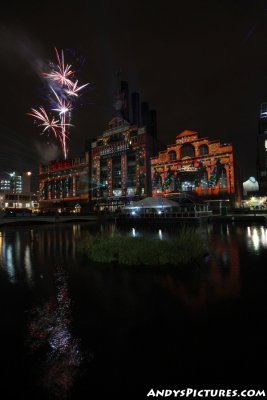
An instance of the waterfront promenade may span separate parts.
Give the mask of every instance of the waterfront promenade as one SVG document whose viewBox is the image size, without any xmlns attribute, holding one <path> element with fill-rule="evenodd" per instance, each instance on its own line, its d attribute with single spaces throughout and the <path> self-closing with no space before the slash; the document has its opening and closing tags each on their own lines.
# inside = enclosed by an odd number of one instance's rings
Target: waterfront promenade
<svg viewBox="0 0 267 400">
<path fill-rule="evenodd" d="M 261 223 L 266 224 L 267 220 L 267 214 L 237 214 L 233 213 L 226 215 L 213 214 L 210 212 L 201 212 L 193 213 L 187 212 L 189 213 L 167 213 L 159 215 L 157 214 L 143 214 L 139 215 L 125 214 L 121 214 L 117 217 L 116 221 L 120 224 L 124 224 L 126 225 L 130 224 L 143 225 L 169 225 L 185 223 L 207 223 L 212 222 L 227 223 L 231 222 L 246 223 Z"/>
<path fill-rule="evenodd" d="M 180 215 L 171 213 L 169 214 L 165 214 L 159 215 L 153 214 L 138 216 L 129 214 L 125 215 L 121 214 L 116 216 L 111 214 L 107 215 L 75 215 L 37 216 L 0 217 L 0 226 L 11 225 L 24 225 L 53 224 L 73 222 L 80 222 L 115 221 L 120 224 L 131 225 L 168 225 L 184 223 L 207 223 L 212 222 L 227 223 L 231 222 L 244 223 L 260 223 L 267 224 L 267 214 L 237 214 L 219 215 L 207 213 L 202 213 L 202 215 Z"/>
</svg>

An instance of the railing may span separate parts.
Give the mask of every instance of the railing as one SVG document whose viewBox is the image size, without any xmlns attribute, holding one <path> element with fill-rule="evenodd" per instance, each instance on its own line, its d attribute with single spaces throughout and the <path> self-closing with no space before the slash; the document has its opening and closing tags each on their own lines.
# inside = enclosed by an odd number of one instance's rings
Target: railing
<svg viewBox="0 0 267 400">
<path fill-rule="evenodd" d="M 174 212 L 157 214 L 159 213 L 142 213 L 138 214 L 126 213 L 122 213 L 118 215 L 119 220 L 120 219 L 129 219 L 127 218 L 136 219 L 166 219 L 187 218 L 194 218 L 207 217 L 212 215 L 212 211 L 194 211 L 190 211 Z"/>
</svg>

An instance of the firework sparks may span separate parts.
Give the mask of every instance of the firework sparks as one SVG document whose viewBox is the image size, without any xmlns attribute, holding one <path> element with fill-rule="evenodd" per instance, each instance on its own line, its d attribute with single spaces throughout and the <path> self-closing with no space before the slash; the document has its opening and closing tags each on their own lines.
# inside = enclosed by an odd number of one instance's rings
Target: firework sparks
<svg viewBox="0 0 267 400">
<path fill-rule="evenodd" d="M 76 81 L 75 82 L 72 87 L 66 90 L 66 94 L 70 95 L 68 96 L 73 96 L 78 97 L 78 92 L 88 85 L 90 83 L 85 84 L 81 86 L 78 86 L 78 80 Z"/>
<path fill-rule="evenodd" d="M 50 121 L 48 114 L 47 116 L 47 113 L 43 107 L 39 107 L 39 110 L 33 109 L 32 107 L 31 111 L 32 112 L 27 114 L 42 122 L 39 126 L 43 126 L 44 127 L 43 132 L 43 134 L 46 130 L 51 129 L 54 133 L 57 138 L 57 132 L 56 130 L 61 128 L 61 125 L 60 125 L 58 120 L 55 120 L 54 115 Z"/>
<path fill-rule="evenodd" d="M 51 130 L 60 142 L 65 160 L 67 157 L 68 151 L 66 143 L 66 139 L 68 139 L 68 127 L 71 126 L 70 122 L 71 114 L 74 104 L 74 98 L 78 98 L 82 89 L 84 89 L 89 83 L 79 86 L 78 85 L 78 80 L 74 80 L 75 72 L 70 64 L 65 64 L 64 53 L 65 52 L 61 51 L 61 58 L 58 51 L 55 47 L 57 64 L 51 63 L 50 66 L 51 71 L 43 73 L 43 76 L 50 82 L 49 87 L 49 101 L 52 105 L 50 110 L 57 113 L 57 118 L 54 116 L 50 117 L 47 111 L 42 106 L 37 109 L 32 108 L 29 115 L 42 122 L 42 123 L 38 125 L 44 127 L 42 133 Z M 51 100 L 51 92 L 54 96 L 55 99 Z"/>
<path fill-rule="evenodd" d="M 75 72 L 71 69 L 71 65 L 66 65 L 65 67 L 64 54 L 62 50 L 61 55 L 61 59 L 60 57 L 57 49 L 55 47 L 56 56 L 58 63 L 59 64 L 52 64 L 52 71 L 49 73 L 44 73 L 43 75 L 47 78 L 58 83 L 62 86 L 66 85 L 66 86 L 71 88 L 73 86 L 73 82 L 70 78 Z"/>
</svg>

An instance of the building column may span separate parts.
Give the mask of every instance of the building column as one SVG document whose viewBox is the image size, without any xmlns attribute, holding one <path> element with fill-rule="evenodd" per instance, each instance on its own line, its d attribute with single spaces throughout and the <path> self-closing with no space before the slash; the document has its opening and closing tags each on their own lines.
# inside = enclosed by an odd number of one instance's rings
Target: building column
<svg viewBox="0 0 267 400">
<path fill-rule="evenodd" d="M 125 153 L 121 155 L 121 183 L 122 195 L 126 195 L 127 189 L 127 157 L 126 153 Z"/>
<path fill-rule="evenodd" d="M 108 196 L 111 197 L 113 196 L 113 191 L 112 174 L 112 158 L 110 157 L 107 162 L 107 172 L 108 188 Z"/>
</svg>

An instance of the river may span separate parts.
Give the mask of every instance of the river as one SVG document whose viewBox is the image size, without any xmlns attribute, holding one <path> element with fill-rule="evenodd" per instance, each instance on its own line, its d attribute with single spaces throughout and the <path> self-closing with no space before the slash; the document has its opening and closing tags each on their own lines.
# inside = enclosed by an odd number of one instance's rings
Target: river
<svg viewBox="0 0 267 400">
<path fill-rule="evenodd" d="M 86 260 L 77 250 L 77 244 L 86 232 L 105 232 L 113 236 L 117 229 L 114 224 L 98 225 L 90 223 L 13 227 L 0 227 L 0 269 L 2 392 L 7 391 L 7 399 L 101 399 L 105 395 L 115 394 L 118 398 L 145 398 L 151 388 L 160 389 L 206 388 L 223 389 L 240 387 L 245 389 L 264 388 L 266 365 L 266 292 L 267 228 L 260 225 L 212 224 L 199 227 L 199 232 L 207 241 L 210 253 L 205 262 L 205 267 L 189 273 L 184 273 L 166 268 L 142 268 L 94 265 Z M 158 229 L 151 230 L 129 227 L 120 232 L 132 236 L 146 235 L 165 240 L 176 234 L 176 230 Z"/>
</svg>

